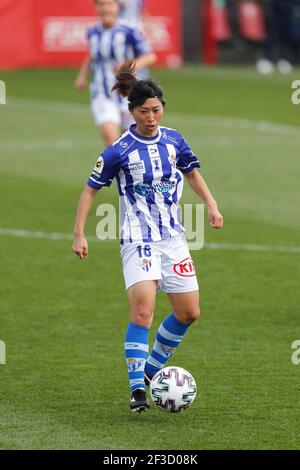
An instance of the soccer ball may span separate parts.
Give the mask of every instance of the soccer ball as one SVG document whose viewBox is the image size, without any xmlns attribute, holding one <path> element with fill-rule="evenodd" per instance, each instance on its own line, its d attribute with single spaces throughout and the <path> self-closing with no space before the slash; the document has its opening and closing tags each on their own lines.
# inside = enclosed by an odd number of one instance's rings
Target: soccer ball
<svg viewBox="0 0 300 470">
<path fill-rule="evenodd" d="M 197 389 L 195 381 L 192 375 L 186 370 L 180 367 L 172 366 L 162 369 L 154 375 L 150 383 L 150 394 L 153 401 L 160 410 L 171 412 L 178 412 L 186 409 L 191 405 L 195 398 L 197 393 Z"/>
</svg>

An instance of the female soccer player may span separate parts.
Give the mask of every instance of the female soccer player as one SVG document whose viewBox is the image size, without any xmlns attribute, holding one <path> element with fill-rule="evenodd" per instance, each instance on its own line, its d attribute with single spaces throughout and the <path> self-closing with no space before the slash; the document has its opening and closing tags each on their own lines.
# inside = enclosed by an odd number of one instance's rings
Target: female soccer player
<svg viewBox="0 0 300 470">
<path fill-rule="evenodd" d="M 133 411 L 145 411 L 149 406 L 146 395 L 145 387 L 156 372 L 163 368 L 180 343 L 190 326 L 200 316 L 198 283 L 186 240 L 178 206 L 182 192 L 184 175 L 192 188 L 207 205 L 210 224 L 213 228 L 222 228 L 223 219 L 211 194 L 203 178 L 197 170 L 200 166 L 197 158 L 179 132 L 159 125 L 163 115 L 165 103 L 161 88 L 151 79 L 137 80 L 134 74 L 134 63 L 129 61 L 124 64 L 117 75 L 117 82 L 113 89 L 123 96 L 128 97 L 130 111 L 136 123 L 100 155 L 93 171 L 80 197 L 75 221 L 73 250 L 82 260 L 88 256 L 88 244 L 84 234 L 85 224 L 97 191 L 103 187 L 111 185 L 113 178 L 117 180 L 120 198 L 121 257 L 130 310 L 130 319 L 125 340 L 125 349 L 131 393 L 130 406 Z M 153 318 L 157 289 L 166 292 L 170 300 L 173 310 L 160 325 L 152 351 L 148 356 L 148 334 Z"/>
<path fill-rule="evenodd" d="M 106 145 L 112 144 L 120 135 L 120 127 L 126 130 L 133 121 L 129 112 L 127 100 L 110 92 L 115 80 L 115 74 L 120 66 L 126 59 L 135 58 L 137 70 L 141 70 L 153 64 L 156 60 L 156 56 L 145 41 L 143 34 L 139 30 L 118 21 L 119 5 L 118 0 L 94 0 L 96 9 L 101 18 L 101 23 L 89 29 L 87 34 L 89 47 L 89 51 L 80 69 L 75 82 L 75 87 L 82 91 L 86 86 L 88 73 L 91 67 L 92 73 L 92 81 L 90 86 L 91 102 L 91 107 L 95 122 L 99 128 Z"/>
</svg>

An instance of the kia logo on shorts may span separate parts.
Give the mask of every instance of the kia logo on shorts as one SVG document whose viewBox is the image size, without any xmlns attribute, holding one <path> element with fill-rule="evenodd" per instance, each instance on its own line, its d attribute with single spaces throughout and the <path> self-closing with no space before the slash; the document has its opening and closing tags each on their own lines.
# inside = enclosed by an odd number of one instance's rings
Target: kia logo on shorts
<svg viewBox="0 0 300 470">
<path fill-rule="evenodd" d="M 181 276 L 188 277 L 196 276 L 195 275 L 195 269 L 193 261 L 191 257 L 189 257 L 172 266 L 175 273 Z"/>
</svg>

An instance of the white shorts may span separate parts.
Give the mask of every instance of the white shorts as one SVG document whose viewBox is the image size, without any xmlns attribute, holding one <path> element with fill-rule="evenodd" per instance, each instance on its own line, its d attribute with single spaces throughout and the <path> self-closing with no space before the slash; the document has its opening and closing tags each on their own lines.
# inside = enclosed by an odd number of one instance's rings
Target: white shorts
<svg viewBox="0 0 300 470">
<path fill-rule="evenodd" d="M 128 104 L 125 100 L 118 104 L 112 100 L 102 95 L 98 94 L 91 102 L 91 108 L 94 119 L 96 125 L 99 126 L 107 122 L 112 122 L 123 128 L 124 130 L 128 129 L 130 125 L 134 123 L 133 117 L 132 116 L 128 109 Z"/>
<path fill-rule="evenodd" d="M 166 240 L 151 242 L 138 242 L 128 243 L 121 247 L 121 254 L 123 265 L 123 272 L 126 286 L 126 290 L 138 282 L 149 280 L 158 280 L 158 286 L 157 290 L 161 290 L 167 293 L 181 293 L 199 290 L 195 269 L 184 234 L 183 232 Z"/>
</svg>

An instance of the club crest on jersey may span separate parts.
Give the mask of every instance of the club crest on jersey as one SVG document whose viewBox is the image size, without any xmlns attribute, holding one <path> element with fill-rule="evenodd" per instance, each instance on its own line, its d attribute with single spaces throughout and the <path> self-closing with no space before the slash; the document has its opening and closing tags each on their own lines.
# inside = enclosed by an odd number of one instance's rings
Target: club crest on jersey
<svg viewBox="0 0 300 470">
<path fill-rule="evenodd" d="M 145 361 L 144 359 L 140 360 L 139 360 L 135 358 L 128 358 L 127 361 L 128 371 L 131 372 L 138 371 L 136 370 L 144 366 Z"/>
<path fill-rule="evenodd" d="M 189 257 L 185 259 L 176 264 L 173 265 L 173 270 L 177 275 L 185 277 L 191 277 L 196 275 L 195 269 L 193 261 L 191 257 Z"/>
<path fill-rule="evenodd" d="M 172 154 L 171 156 L 170 154 L 169 161 L 171 165 L 171 166 L 176 167 L 176 155 Z"/>
</svg>

